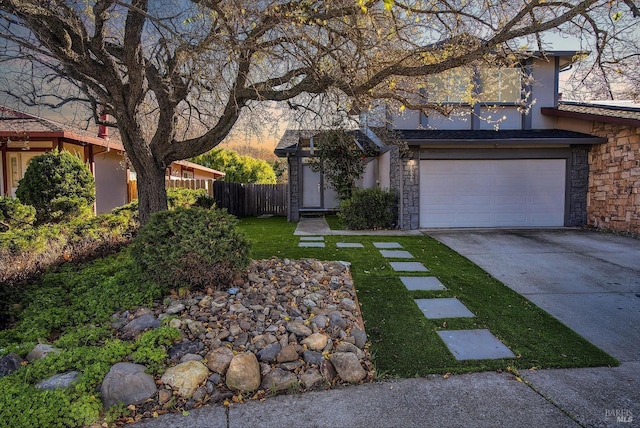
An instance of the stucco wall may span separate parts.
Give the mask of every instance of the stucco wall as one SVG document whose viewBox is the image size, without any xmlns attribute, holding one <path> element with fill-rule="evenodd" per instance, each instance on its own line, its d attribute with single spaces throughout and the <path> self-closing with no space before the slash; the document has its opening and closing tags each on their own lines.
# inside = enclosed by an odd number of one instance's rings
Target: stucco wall
<svg viewBox="0 0 640 428">
<path fill-rule="evenodd" d="M 111 211 L 115 207 L 121 206 L 127 203 L 127 172 L 124 163 L 124 158 L 118 151 L 113 150 L 94 155 L 94 164 L 96 188 L 96 213 L 100 214 Z"/>
<path fill-rule="evenodd" d="M 590 226 L 603 229 L 634 234 L 640 234 L 640 128 L 594 122 L 592 134 L 607 138 L 608 142 L 604 144 L 593 146 L 589 154 L 590 171 L 589 184 L 589 196 L 587 210 L 587 221 Z"/>
</svg>

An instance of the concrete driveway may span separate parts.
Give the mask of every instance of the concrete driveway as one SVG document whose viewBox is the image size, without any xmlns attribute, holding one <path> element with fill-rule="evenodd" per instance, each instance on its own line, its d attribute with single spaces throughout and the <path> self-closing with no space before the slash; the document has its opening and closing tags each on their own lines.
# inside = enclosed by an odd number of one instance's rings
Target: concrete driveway
<svg viewBox="0 0 640 428">
<path fill-rule="evenodd" d="M 525 377 L 534 387 L 562 410 L 574 416 L 579 423 L 589 426 L 615 422 L 617 418 L 603 418 L 608 414 L 631 412 L 634 427 L 640 422 L 640 240 L 591 231 L 562 229 L 564 230 L 430 231 L 428 234 L 469 259 L 506 285 L 529 299 L 591 342 L 619 360 L 622 366 L 614 368 L 547 370 L 526 373 Z"/>
</svg>

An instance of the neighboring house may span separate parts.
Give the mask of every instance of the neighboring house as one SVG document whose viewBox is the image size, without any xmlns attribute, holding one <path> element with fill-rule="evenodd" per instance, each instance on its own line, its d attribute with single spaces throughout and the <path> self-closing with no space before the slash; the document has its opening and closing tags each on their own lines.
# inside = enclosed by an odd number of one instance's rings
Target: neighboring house
<svg viewBox="0 0 640 428">
<path fill-rule="evenodd" d="M 399 196 L 398 224 L 401 229 L 475 227 L 546 227 L 581 226 L 587 223 L 588 154 L 592 145 L 607 142 L 604 138 L 587 133 L 556 129 L 554 118 L 542 114 L 539 106 L 556 107 L 558 103 L 558 83 L 560 71 L 571 63 L 577 52 L 547 52 L 544 57 L 538 56 L 525 61 L 521 66 L 530 79 L 523 79 L 520 69 L 481 70 L 470 73 L 457 70 L 433 77 L 431 88 L 445 88 L 432 98 L 453 110 L 448 116 L 433 112 L 429 116 L 413 111 L 387 112 L 387 127 L 396 130 L 409 147 L 410 154 L 400 157 L 397 148 L 381 148 L 379 156 L 368 164 L 361 186 L 390 189 Z M 289 219 L 296 222 L 304 211 L 322 211 L 334 208 L 336 204 L 321 177 L 314 176 L 306 166 L 315 131 L 286 131 L 274 153 L 288 159 L 290 187 Z M 470 88 L 477 94 L 470 103 L 462 88 Z M 361 125 L 361 132 L 367 134 L 374 130 Z"/>
<path fill-rule="evenodd" d="M 585 103 L 563 102 L 554 108 L 542 108 L 542 114 L 555 118 L 555 127 L 570 130 L 588 133 L 606 138 L 606 143 L 592 147 L 589 153 L 589 179 L 587 209 L 587 224 L 592 227 L 640 235 L 640 104 L 613 102 L 606 103 L 600 102 Z"/>
<path fill-rule="evenodd" d="M 117 139 L 109 139 L 106 127 L 101 127 L 97 135 L 81 129 L 74 128 L 43 118 L 0 106 L 0 196 L 14 196 L 19 182 L 32 158 L 38 155 L 55 149 L 66 150 L 79 156 L 88 164 L 96 182 L 96 200 L 95 209 L 97 213 L 110 212 L 113 208 L 129 203 L 128 182 L 136 176 L 128 166 L 122 145 Z M 214 179 L 224 176 L 224 173 L 186 161 L 178 161 L 171 164 L 167 170 L 167 178 L 201 178 Z"/>
</svg>

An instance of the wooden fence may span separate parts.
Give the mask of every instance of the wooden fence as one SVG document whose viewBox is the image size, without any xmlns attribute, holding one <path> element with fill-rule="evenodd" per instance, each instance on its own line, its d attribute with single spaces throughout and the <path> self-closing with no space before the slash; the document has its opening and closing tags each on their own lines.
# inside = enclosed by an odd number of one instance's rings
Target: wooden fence
<svg viewBox="0 0 640 428">
<path fill-rule="evenodd" d="M 266 215 L 287 216 L 288 184 L 278 184 L 274 185 L 264 184 L 246 184 L 200 179 L 188 179 L 170 180 L 165 180 L 166 188 L 177 188 L 204 189 L 208 195 L 215 198 L 217 208 L 226 208 L 228 212 L 239 217 L 245 217 Z M 137 181 L 130 181 L 128 187 L 129 201 L 137 198 Z"/>
</svg>

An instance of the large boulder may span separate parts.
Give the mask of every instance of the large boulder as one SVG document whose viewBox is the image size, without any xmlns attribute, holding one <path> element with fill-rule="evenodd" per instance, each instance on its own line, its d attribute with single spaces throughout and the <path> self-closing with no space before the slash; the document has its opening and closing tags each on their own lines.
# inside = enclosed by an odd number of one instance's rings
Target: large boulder
<svg viewBox="0 0 640 428">
<path fill-rule="evenodd" d="M 0 358 L 0 377 L 2 377 L 10 374 L 17 370 L 21 367 L 22 359 L 18 354 L 10 353 Z"/>
<path fill-rule="evenodd" d="M 362 380 L 366 377 L 366 372 L 362 367 L 356 354 L 349 352 L 337 352 L 331 355 L 330 360 L 342 380 L 346 382 L 356 383 Z"/>
<path fill-rule="evenodd" d="M 108 408 L 115 404 L 122 402 L 125 406 L 142 403 L 154 395 L 157 391 L 156 385 L 153 377 L 145 372 L 146 367 L 142 365 L 124 362 L 120 362 L 112 366 L 104 379 L 100 390 L 104 407 Z"/>
<path fill-rule="evenodd" d="M 256 391 L 260 386 L 261 380 L 260 371 L 260 367 L 255 354 L 248 352 L 247 353 L 239 354 L 232 359 L 226 374 L 226 384 L 230 389 L 240 391 Z"/>
<path fill-rule="evenodd" d="M 163 383 L 168 385 L 182 397 L 189 398 L 194 394 L 199 387 L 205 383 L 209 376 L 209 370 L 204 364 L 198 361 L 189 361 L 179 364 L 166 370 L 161 379 Z"/>
<path fill-rule="evenodd" d="M 46 390 L 65 389 L 75 383 L 79 377 L 80 373 L 76 371 L 73 371 L 64 373 L 60 374 L 57 374 L 45 380 L 41 381 L 35 385 L 35 389 Z"/>
<path fill-rule="evenodd" d="M 31 362 L 37 360 L 41 359 L 45 357 L 50 353 L 59 352 L 59 350 L 51 345 L 47 344 L 38 344 L 27 354 L 26 359 Z"/>
</svg>

